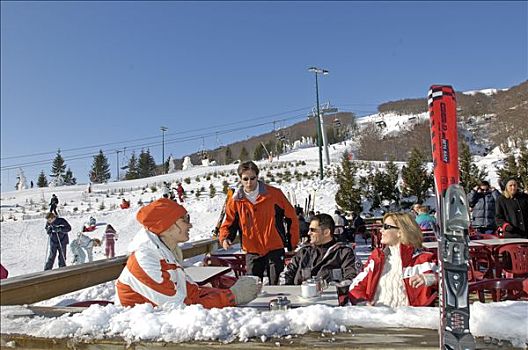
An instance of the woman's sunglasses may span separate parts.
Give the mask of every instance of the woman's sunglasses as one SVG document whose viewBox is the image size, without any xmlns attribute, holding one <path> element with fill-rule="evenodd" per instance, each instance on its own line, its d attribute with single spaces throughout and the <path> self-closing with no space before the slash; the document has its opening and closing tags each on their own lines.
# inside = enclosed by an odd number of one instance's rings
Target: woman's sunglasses
<svg viewBox="0 0 528 350">
<path fill-rule="evenodd" d="M 384 230 L 395 229 L 400 229 L 399 227 L 392 225 L 391 225 L 384 223 L 382 227 Z"/>
</svg>

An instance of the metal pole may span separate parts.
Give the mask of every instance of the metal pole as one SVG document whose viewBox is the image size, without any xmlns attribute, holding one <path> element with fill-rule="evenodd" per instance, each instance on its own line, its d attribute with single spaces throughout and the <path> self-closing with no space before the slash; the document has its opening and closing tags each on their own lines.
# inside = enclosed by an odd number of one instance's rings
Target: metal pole
<svg viewBox="0 0 528 350">
<path fill-rule="evenodd" d="M 323 170 L 322 149 L 322 140 L 321 119 L 319 102 L 318 85 L 318 74 L 316 70 L 315 72 L 316 92 L 316 100 L 317 116 L 316 120 L 318 136 L 318 146 L 319 158 L 320 174 L 320 178 L 322 181 L 324 175 L 323 174 Z"/>
<path fill-rule="evenodd" d="M 166 173 L 165 164 L 164 147 L 164 134 L 166 130 L 167 132 L 167 127 L 162 126 L 160 129 L 161 129 L 162 133 L 162 174 L 164 174 Z"/>
<path fill-rule="evenodd" d="M 117 161 L 116 165 L 117 175 L 117 181 L 119 181 L 119 155 L 120 151 L 118 150 L 116 150 Z"/>
</svg>

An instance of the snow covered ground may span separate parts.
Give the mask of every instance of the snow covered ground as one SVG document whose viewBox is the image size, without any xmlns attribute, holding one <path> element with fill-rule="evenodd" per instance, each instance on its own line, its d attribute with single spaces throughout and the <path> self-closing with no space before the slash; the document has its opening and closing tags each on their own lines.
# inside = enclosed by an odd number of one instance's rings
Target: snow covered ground
<svg viewBox="0 0 528 350">
<path fill-rule="evenodd" d="M 82 313 L 54 318 L 19 317 L 24 312 L 21 306 L 1 307 L 1 333 L 19 333 L 44 337 L 71 337 L 98 338 L 120 336 L 130 341 L 142 339 L 178 342 L 192 340 L 244 341 L 255 336 L 264 341 L 274 337 L 305 333 L 309 331 L 334 332 L 346 332 L 347 327 L 361 326 L 374 327 L 410 327 L 436 329 L 438 325 L 438 308 L 396 308 L 348 307 L 332 308 L 321 306 L 313 306 L 280 312 L 261 312 L 247 308 L 233 308 L 206 310 L 199 306 L 180 308 L 153 308 L 147 305 L 126 309 L 112 305 L 104 307 L 94 305 Z M 191 184 L 183 183 L 187 194 L 185 205 L 190 214 L 193 227 L 190 232 L 191 241 L 209 238 L 225 198 L 221 191 L 224 180 L 234 185 L 237 180 L 234 171 L 237 165 L 208 167 L 196 166 L 188 170 L 146 179 L 126 181 L 92 186 L 92 193 L 88 194 L 85 185 L 54 188 L 34 189 L 2 193 L 1 214 L 4 219 L 1 223 L 1 262 L 9 271 L 10 277 L 43 270 L 47 250 L 47 236 L 44 230 L 45 221 L 43 216 L 52 193 L 57 194 L 61 203 L 59 210 L 72 226 L 71 240 L 92 215 L 100 223 L 111 223 L 120 234 L 116 246 L 116 255 L 125 254 L 129 242 L 140 228 L 135 219 L 135 214 L 139 208 L 138 201 L 147 202 L 160 197 L 161 191 L 152 192 L 151 187 L 167 181 L 171 183 L 190 177 Z M 503 302 L 488 304 L 474 303 L 471 307 L 471 329 L 474 334 L 509 340 L 516 346 L 525 347 L 528 342 L 528 302 Z M 337 187 L 333 178 L 304 177 L 298 182 L 293 175 L 291 182 L 274 183 L 287 195 L 302 206 L 309 194 L 315 194 L 315 210 L 332 214 L 335 209 L 334 197 Z M 318 171 L 318 152 L 316 147 L 309 147 L 283 155 L 272 163 L 260 162 L 261 176 L 265 178 L 270 170 L 278 180 L 278 174 L 289 170 L 292 174 Z M 41 302 L 40 305 L 65 305 L 74 300 L 112 299 L 114 295 L 113 283 L 110 282 Z M 488 157 L 479 159 L 479 165 L 488 165 L 493 186 L 497 184 L 493 163 L 501 160 L 501 154 L 496 150 Z M 343 151 L 351 147 L 352 142 L 330 146 L 331 168 L 339 163 Z M 122 197 L 131 200 L 132 208 L 124 210 L 118 208 Z M 409 122 L 409 116 L 402 116 L 401 123 L 388 125 L 389 131 L 401 127 L 404 122 Z M 102 224 L 89 236 L 101 238 L 104 228 Z M 95 259 L 104 259 L 102 248 L 95 248 Z M 364 259 L 368 253 L 366 247 L 358 247 L 359 255 Z M 217 192 L 215 197 L 209 198 L 209 184 L 214 186 Z M 206 189 L 198 199 L 192 192 L 201 187 Z"/>
</svg>

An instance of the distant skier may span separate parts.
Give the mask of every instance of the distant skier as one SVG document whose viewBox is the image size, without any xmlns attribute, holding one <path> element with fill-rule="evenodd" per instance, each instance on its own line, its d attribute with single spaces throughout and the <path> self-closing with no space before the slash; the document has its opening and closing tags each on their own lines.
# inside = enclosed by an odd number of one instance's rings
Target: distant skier
<svg viewBox="0 0 528 350">
<path fill-rule="evenodd" d="M 45 265 L 45 270 L 50 270 L 53 266 L 57 252 L 59 253 L 58 262 L 60 267 L 66 266 L 66 249 L 69 242 L 68 232 L 71 232 L 71 226 L 65 219 L 57 217 L 55 214 L 50 212 L 46 215 L 47 223 L 45 227 L 47 233 L 49 237 L 49 255 Z"/>
<path fill-rule="evenodd" d="M 176 189 L 180 203 L 183 203 L 184 201 L 184 194 L 185 192 L 183 187 L 181 183 L 178 183 L 177 189 Z"/>
<path fill-rule="evenodd" d="M 122 202 L 120 205 L 121 209 L 126 209 L 130 208 L 130 201 L 128 201 L 124 198 L 123 197 Z"/>
<path fill-rule="evenodd" d="M 72 264 L 74 265 L 81 264 L 85 263 L 87 256 L 88 258 L 88 262 L 93 262 L 93 246 L 101 246 L 101 241 L 95 238 L 93 239 L 82 233 L 79 233 L 77 238 L 71 242 L 70 248 L 74 257 Z"/>
<path fill-rule="evenodd" d="M 58 216 L 57 209 L 57 207 L 59 203 L 59 201 L 56 195 L 54 194 L 52 194 L 52 197 L 50 201 L 50 208 L 49 212 L 55 214 L 55 216 Z"/>
<path fill-rule="evenodd" d="M 115 241 L 117 241 L 117 233 L 115 229 L 114 229 L 112 225 L 108 224 L 106 228 L 105 232 L 103 236 L 103 241 L 105 244 L 105 254 L 107 258 L 113 258 L 115 255 Z"/>
<path fill-rule="evenodd" d="M 34 185 L 33 181 L 30 181 L 30 188 L 33 188 L 34 186 Z"/>
</svg>

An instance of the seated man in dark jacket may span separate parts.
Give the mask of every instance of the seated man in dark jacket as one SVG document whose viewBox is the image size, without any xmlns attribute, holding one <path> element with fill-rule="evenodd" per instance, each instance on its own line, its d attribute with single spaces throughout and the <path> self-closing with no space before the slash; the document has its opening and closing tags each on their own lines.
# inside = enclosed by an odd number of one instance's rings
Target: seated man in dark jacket
<svg viewBox="0 0 528 350">
<path fill-rule="evenodd" d="M 361 263 L 357 260 L 352 248 L 341 242 L 337 242 L 334 236 L 335 223 L 332 217 L 327 214 L 318 214 L 313 217 L 309 225 L 310 245 L 304 247 L 297 251 L 295 255 L 287 266 L 284 275 L 286 285 L 300 285 L 303 281 L 312 277 L 317 277 L 325 280 L 328 282 L 336 282 L 338 289 L 342 289 L 346 295 L 348 286 L 357 274 Z"/>
</svg>

